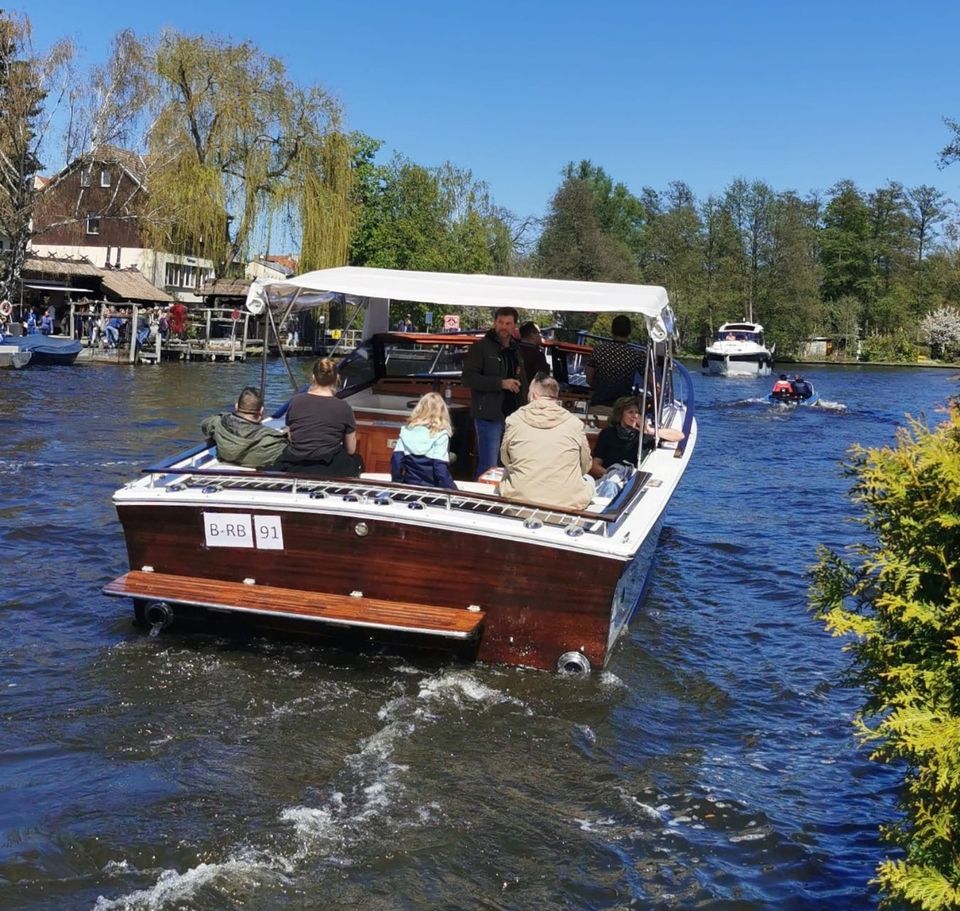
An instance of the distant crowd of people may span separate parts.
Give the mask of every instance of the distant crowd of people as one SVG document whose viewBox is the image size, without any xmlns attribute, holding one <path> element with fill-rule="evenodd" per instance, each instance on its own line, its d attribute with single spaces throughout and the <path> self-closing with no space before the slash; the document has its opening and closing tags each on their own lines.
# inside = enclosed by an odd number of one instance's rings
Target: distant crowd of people
<svg viewBox="0 0 960 911">
<path fill-rule="evenodd" d="M 175 302 L 163 307 L 139 307 L 136 326 L 133 325 L 133 307 L 118 307 L 102 308 L 92 304 L 77 314 L 78 323 L 77 330 L 79 336 L 87 338 L 91 347 L 103 347 L 108 349 L 123 348 L 131 343 L 131 333 L 135 334 L 137 346 L 146 346 L 154 342 L 158 336 L 164 340 L 170 337 L 185 338 L 187 327 L 187 308 L 182 302 Z"/>
<path fill-rule="evenodd" d="M 591 451 L 583 421 L 562 405 L 560 383 L 550 374 L 538 325 L 530 322 L 518 327 L 518 312 L 508 306 L 495 311 L 493 328 L 471 345 L 463 364 L 462 382 L 471 392 L 471 410 L 476 436 L 476 477 L 481 478 L 502 464 L 499 492 L 503 497 L 562 508 L 583 509 L 596 497 L 612 497 L 636 467 L 644 446 L 652 446 L 657 435 L 649 411 L 633 392 L 636 375 L 644 370 L 643 352 L 628 343 L 633 326 L 625 315 L 613 320 L 613 340 L 596 345 L 585 367 L 592 389 L 591 410 L 610 416 Z M 280 429 L 263 425 L 264 403 L 257 388 L 244 387 L 232 411 L 205 419 L 201 429 L 221 461 L 315 477 L 357 478 L 364 468 L 358 453 L 356 423 L 350 403 L 337 397 L 338 373 L 335 361 L 325 357 L 314 364 L 309 389 L 292 397 L 285 411 L 285 426 Z M 391 478 L 396 482 L 456 490 L 451 471 L 450 441 L 455 433 L 446 401 L 433 390 L 417 400 L 391 455 Z M 660 430 L 661 439 L 681 440 L 680 432 Z"/>
</svg>

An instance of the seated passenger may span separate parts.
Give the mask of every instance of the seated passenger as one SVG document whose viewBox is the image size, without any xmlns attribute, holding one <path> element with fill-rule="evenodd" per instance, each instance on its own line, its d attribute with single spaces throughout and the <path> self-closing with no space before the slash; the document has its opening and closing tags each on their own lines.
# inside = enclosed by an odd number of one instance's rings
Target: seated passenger
<svg viewBox="0 0 960 911">
<path fill-rule="evenodd" d="M 652 439 L 653 427 L 648 423 L 641 435 L 642 422 L 640 405 L 638 399 L 632 396 L 624 396 L 615 401 L 608 426 L 599 435 L 594 449 L 590 475 L 595 478 L 601 478 L 607 470 L 616 464 L 625 464 L 637 467 L 642 435 Z"/>
<path fill-rule="evenodd" d="M 453 432 L 448 410 L 443 398 L 435 392 L 430 392 L 421 397 L 406 424 L 401 430 L 391 460 L 391 478 L 395 482 L 453 489 L 457 489 L 449 470 L 449 441 Z"/>
<path fill-rule="evenodd" d="M 507 417 L 500 455 L 506 472 L 499 488 L 503 497 L 563 508 L 584 509 L 590 502 L 594 493 L 594 483 L 586 473 L 591 465 L 591 454 L 582 421 L 563 408 L 559 401 L 559 386 L 555 378 L 537 378 L 530 384 L 529 403 Z"/>
<path fill-rule="evenodd" d="M 812 394 L 812 388 L 808 382 L 801 376 L 796 376 L 793 381 L 792 385 L 794 394 L 804 399 L 809 398 Z"/>
<path fill-rule="evenodd" d="M 772 395 L 780 397 L 794 394 L 793 386 L 786 374 L 781 374 L 776 382 L 775 382 L 771 392 Z"/>
<path fill-rule="evenodd" d="M 278 470 L 320 477 L 358 477 L 362 469 L 361 461 L 356 452 L 357 446 L 355 419 L 351 405 L 336 396 L 337 370 L 336 363 L 327 357 L 316 361 L 313 367 L 313 381 L 307 391 L 292 396 L 286 414 L 286 422 L 290 438 L 287 447 L 273 467 Z"/>
<path fill-rule="evenodd" d="M 256 388 L 249 386 L 243 389 L 237 401 L 234 411 L 209 417 L 202 422 L 201 429 L 208 442 L 217 445 L 217 458 L 221 461 L 254 468 L 263 468 L 271 466 L 287 447 L 287 437 L 285 433 L 262 425 L 264 409 L 260 393 Z"/>
</svg>

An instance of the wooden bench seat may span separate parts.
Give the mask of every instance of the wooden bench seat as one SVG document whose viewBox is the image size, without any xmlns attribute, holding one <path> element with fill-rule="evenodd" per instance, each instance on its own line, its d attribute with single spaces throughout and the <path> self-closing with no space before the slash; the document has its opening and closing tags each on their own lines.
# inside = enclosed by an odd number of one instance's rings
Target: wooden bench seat
<svg viewBox="0 0 960 911">
<path fill-rule="evenodd" d="M 155 600 L 209 608 L 311 620 L 343 626 L 363 627 L 424 634 L 465 640 L 476 634 L 485 616 L 481 611 L 315 592 L 142 571 L 131 571 L 107 584 L 102 591 L 107 595 Z"/>
</svg>

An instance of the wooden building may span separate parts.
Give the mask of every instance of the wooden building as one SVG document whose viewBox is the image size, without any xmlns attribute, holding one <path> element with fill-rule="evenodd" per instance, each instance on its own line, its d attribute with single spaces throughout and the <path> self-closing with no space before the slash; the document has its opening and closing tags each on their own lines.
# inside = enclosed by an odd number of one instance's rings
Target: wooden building
<svg viewBox="0 0 960 911">
<path fill-rule="evenodd" d="M 83 258 L 98 266 L 120 270 L 135 268 L 156 288 L 179 300 L 199 303 L 197 288 L 214 274 L 212 261 L 197 256 L 154 249 L 148 244 L 143 227 L 145 219 L 151 217 L 147 165 L 138 154 L 106 144 L 91 155 L 76 159 L 55 176 L 43 181 L 35 217 L 35 234 L 30 248 L 36 253 L 61 258 Z"/>
</svg>

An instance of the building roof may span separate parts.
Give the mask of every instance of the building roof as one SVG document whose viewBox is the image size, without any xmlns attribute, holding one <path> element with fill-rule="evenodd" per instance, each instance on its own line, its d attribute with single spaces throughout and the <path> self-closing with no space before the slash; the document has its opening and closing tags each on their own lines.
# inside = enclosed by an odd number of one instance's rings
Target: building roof
<svg viewBox="0 0 960 911">
<path fill-rule="evenodd" d="M 54 278 L 92 277 L 99 278 L 103 271 L 91 263 L 85 258 L 64 258 L 29 255 L 24 263 L 23 272 L 35 277 Z"/>
<path fill-rule="evenodd" d="M 249 279 L 237 279 L 219 278 L 204 283 L 201 287 L 199 293 L 203 297 L 224 297 L 245 299 L 251 284 Z"/>
<path fill-rule="evenodd" d="M 79 279 L 86 288 L 92 287 L 88 284 L 90 279 L 100 280 L 100 289 L 105 297 L 117 301 L 171 303 L 173 298 L 150 283 L 138 269 L 103 269 L 94 265 L 85 258 L 63 258 L 32 255 L 27 257 L 23 270 L 24 278 L 38 278 L 74 282 Z"/>
<path fill-rule="evenodd" d="M 143 157 L 137 153 L 108 144 L 103 144 L 96 149 L 79 156 L 71 161 L 52 177 L 37 177 L 38 189 L 44 189 L 57 183 L 77 167 L 88 162 L 102 164 L 113 164 L 117 165 L 127 172 L 134 181 L 142 187 L 145 182 L 147 168 Z"/>
<path fill-rule="evenodd" d="M 144 302 L 173 303 L 174 298 L 157 288 L 147 280 L 139 270 L 134 268 L 113 270 L 99 270 L 105 296 L 121 300 Z"/>
<path fill-rule="evenodd" d="M 298 270 L 298 259 L 291 255 L 273 255 L 263 258 L 261 261 L 279 266 L 290 275 L 295 275 Z"/>
</svg>

